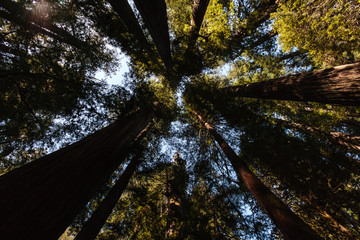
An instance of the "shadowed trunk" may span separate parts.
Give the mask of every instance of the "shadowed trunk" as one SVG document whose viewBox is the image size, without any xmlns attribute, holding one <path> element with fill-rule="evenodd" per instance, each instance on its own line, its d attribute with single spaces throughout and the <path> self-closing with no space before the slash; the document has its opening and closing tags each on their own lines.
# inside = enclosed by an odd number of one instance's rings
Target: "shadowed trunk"
<svg viewBox="0 0 360 240">
<path fill-rule="evenodd" d="M 314 231 L 295 214 L 291 211 L 289 207 L 282 202 L 277 196 L 273 194 L 249 168 L 245 162 L 239 157 L 236 154 L 233 150 L 215 130 L 212 126 L 208 123 L 197 113 L 193 111 L 200 121 L 214 138 L 217 142 L 231 163 L 238 177 L 252 194 L 258 203 L 268 216 L 277 226 L 287 239 L 296 240 L 302 240 L 321 239 Z"/>
<path fill-rule="evenodd" d="M 161 58 L 164 63 L 167 70 L 171 70 L 172 66 L 172 62 L 170 48 L 170 43 L 167 19 L 166 5 L 164 0 L 155 0 L 151 1 L 147 0 L 134 0 L 135 4 L 143 19 L 146 26 L 149 31 Z"/>
<path fill-rule="evenodd" d="M 166 211 L 167 213 L 167 221 L 166 226 L 165 239 L 183 239 L 184 237 L 183 231 L 181 228 L 181 222 L 184 218 L 183 202 L 185 198 L 186 184 L 187 175 L 185 167 L 185 161 L 180 158 L 180 154 L 176 153 L 174 156 L 174 160 L 170 169 L 170 173 L 167 179 L 167 189 L 166 193 L 167 201 L 168 202 Z"/>
<path fill-rule="evenodd" d="M 360 63 L 354 63 L 335 67 L 328 69 L 294 75 L 260 82 L 252 83 L 244 85 L 227 87 L 219 90 L 228 97 L 244 97 L 281 100 L 300 101 L 308 102 L 309 101 L 331 104 L 335 104 L 355 106 L 360 106 Z"/>
<path fill-rule="evenodd" d="M 210 1 L 211 0 L 194 0 L 191 17 L 190 28 L 190 35 L 191 33 L 190 40 L 190 46 L 194 44 L 198 36 L 207 8 Z"/>
<path fill-rule="evenodd" d="M 107 0 L 118 15 L 126 26 L 129 32 L 133 34 L 140 43 L 147 51 L 151 51 L 151 47 L 146 38 L 131 8 L 127 0 Z"/>
<path fill-rule="evenodd" d="M 126 169 L 119 178 L 116 183 L 111 189 L 104 199 L 78 234 L 74 240 L 88 240 L 95 239 L 102 227 L 105 223 L 126 187 L 131 177 L 135 171 L 138 166 L 139 162 L 138 157 L 134 157 L 130 162 Z"/>
<path fill-rule="evenodd" d="M 41 158 L 12 171 L 0 177 L 0 207 L 1 211 L 0 220 L 0 231 L 2 239 L 42 239 L 47 240 L 56 239 L 60 236 L 95 193 L 103 186 L 117 166 L 122 162 L 135 140 L 153 118 L 155 110 L 147 109 L 138 112 L 130 116 L 117 121 L 105 128 L 96 132 L 80 141 Z"/>
</svg>

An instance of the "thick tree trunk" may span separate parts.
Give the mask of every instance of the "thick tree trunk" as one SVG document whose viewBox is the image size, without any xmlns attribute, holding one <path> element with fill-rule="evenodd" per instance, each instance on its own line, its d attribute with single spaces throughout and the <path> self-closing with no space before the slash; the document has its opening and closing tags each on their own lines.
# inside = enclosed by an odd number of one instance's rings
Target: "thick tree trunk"
<svg viewBox="0 0 360 240">
<path fill-rule="evenodd" d="M 165 65 L 168 70 L 171 70 L 172 66 L 172 61 L 171 57 L 170 44 L 169 34 L 167 20 L 167 16 L 166 5 L 164 0 L 155 0 L 151 1 L 147 0 L 134 0 L 135 4 L 141 15 L 143 19 L 145 24 L 148 29 L 158 51 L 161 58 Z"/>
<path fill-rule="evenodd" d="M 231 163 L 238 176 L 252 194 L 262 208 L 269 217 L 277 226 L 287 239 L 296 240 L 302 240 L 321 239 L 314 231 L 295 214 L 291 211 L 289 207 L 282 202 L 277 196 L 273 194 L 249 168 L 245 162 L 237 156 L 233 150 L 215 130 L 212 126 L 203 119 L 199 114 L 194 111 L 194 114 L 198 117 L 200 121 L 207 129 L 217 142 Z"/>
<path fill-rule="evenodd" d="M 267 99 L 298 101 L 310 101 L 331 104 L 335 104 L 355 106 L 360 106 L 360 63 L 354 63 L 335 67 L 328 69 L 305 73 L 259 82 L 237 86 L 227 87 L 219 90 L 228 97 L 245 97 Z"/>
<path fill-rule="evenodd" d="M 111 189 L 99 206 L 92 215 L 78 234 L 74 240 L 88 240 L 95 239 L 102 227 L 105 223 L 126 187 L 131 177 L 137 168 L 139 163 L 138 158 L 134 157 L 130 162 L 126 169 L 119 178 L 116 183 Z"/>
<path fill-rule="evenodd" d="M 102 187 L 112 173 L 123 160 L 134 141 L 154 117 L 154 111 L 149 109 L 141 111 L 129 117 L 119 120 L 105 128 L 96 132 L 82 140 L 23 166 L 0 177 L 0 207 L 1 211 L 0 218 L 0 227 L 1 237 L 8 240 L 15 239 L 42 239 L 46 240 L 57 239 L 71 223 L 80 211 L 97 191 Z"/>
</svg>

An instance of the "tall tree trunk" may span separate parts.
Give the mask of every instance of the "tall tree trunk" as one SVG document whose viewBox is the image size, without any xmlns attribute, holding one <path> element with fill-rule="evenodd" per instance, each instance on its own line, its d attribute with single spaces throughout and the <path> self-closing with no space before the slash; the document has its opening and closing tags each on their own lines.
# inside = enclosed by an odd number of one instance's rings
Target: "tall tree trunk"
<svg viewBox="0 0 360 240">
<path fill-rule="evenodd" d="M 184 214 L 183 203 L 185 197 L 186 183 L 187 175 L 185 167 L 185 160 L 181 159 L 179 154 L 177 152 L 174 156 L 174 160 L 171 167 L 169 176 L 168 176 L 166 185 L 167 185 L 166 197 L 168 202 L 166 211 L 167 215 L 167 222 L 166 226 L 165 239 L 184 239 L 183 232 L 181 229 L 181 222 L 184 218 Z"/>
<path fill-rule="evenodd" d="M 166 4 L 164 0 L 155 0 L 151 1 L 147 0 L 134 0 L 135 4 L 141 15 L 143 19 L 145 24 L 148 29 L 158 51 L 161 58 L 165 65 L 168 70 L 172 70 L 172 63 L 170 47 L 169 31 L 168 30 L 167 17 Z"/>
<path fill-rule="evenodd" d="M 82 140 L 23 166 L 0 177 L 0 207 L 1 211 L 0 218 L 0 227 L 1 237 L 5 239 L 42 239 L 46 240 L 57 239 L 71 223 L 80 211 L 97 191 L 102 187 L 111 174 L 122 161 L 137 137 L 154 117 L 154 109 L 145 109 L 116 122 L 103 129 L 98 131 Z"/>
<path fill-rule="evenodd" d="M 190 28 L 190 35 L 191 33 L 190 40 L 190 46 L 194 44 L 198 36 L 207 8 L 210 1 L 211 0 L 194 0 L 191 17 Z"/>
<path fill-rule="evenodd" d="M 148 51 L 152 50 L 151 49 L 150 45 L 147 40 L 140 26 L 138 21 L 131 8 L 127 0 L 107 0 L 115 11 L 115 13 L 116 11 L 123 22 L 126 26 L 129 32 L 133 34 L 142 46 Z"/>
<path fill-rule="evenodd" d="M 331 104 L 335 104 L 355 106 L 360 106 L 360 63 L 354 63 L 335 67 L 328 69 L 294 75 L 260 82 L 252 83 L 244 85 L 228 87 L 219 90 L 228 97 L 245 97 L 267 99 L 271 99 L 297 101 L 310 101 Z"/>
<path fill-rule="evenodd" d="M 291 211 L 289 207 L 285 204 L 264 185 L 249 168 L 245 162 L 240 158 L 239 158 L 233 150 L 215 130 L 212 126 L 208 123 L 197 113 L 193 111 L 200 121 L 214 138 L 217 142 L 231 163 L 238 177 L 252 194 L 262 208 L 269 217 L 277 226 L 287 239 L 296 240 L 302 240 L 321 239 L 314 231 L 295 214 Z"/>
<path fill-rule="evenodd" d="M 134 157 L 130 162 L 126 169 L 119 178 L 116 183 L 111 189 L 104 199 L 78 234 L 74 240 L 88 240 L 95 239 L 102 227 L 105 223 L 126 187 L 131 177 L 135 171 L 138 166 L 139 162 L 137 157 Z"/>
</svg>

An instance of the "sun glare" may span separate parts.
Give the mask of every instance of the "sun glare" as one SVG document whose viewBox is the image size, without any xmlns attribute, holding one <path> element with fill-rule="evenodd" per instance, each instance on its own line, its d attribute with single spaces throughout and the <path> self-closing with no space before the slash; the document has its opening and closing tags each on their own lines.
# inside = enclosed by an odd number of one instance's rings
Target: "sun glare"
<svg viewBox="0 0 360 240">
<path fill-rule="evenodd" d="M 50 6 L 48 2 L 42 0 L 40 1 L 35 1 L 33 5 L 32 14 L 33 12 L 32 16 L 35 20 L 40 21 L 45 21 L 49 19 L 50 17 Z"/>
</svg>

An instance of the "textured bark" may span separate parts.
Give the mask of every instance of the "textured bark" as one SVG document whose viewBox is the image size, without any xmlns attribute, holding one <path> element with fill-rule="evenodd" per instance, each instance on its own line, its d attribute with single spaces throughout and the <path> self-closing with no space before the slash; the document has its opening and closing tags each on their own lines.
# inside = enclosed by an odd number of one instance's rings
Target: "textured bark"
<svg viewBox="0 0 360 240">
<path fill-rule="evenodd" d="M 155 0 L 151 1 L 147 0 L 134 0 L 135 4 L 141 15 L 143 19 L 145 24 L 148 29 L 158 51 L 160 56 L 166 67 L 169 71 L 172 67 L 172 64 L 170 48 L 170 43 L 168 27 L 167 20 L 167 16 L 166 5 L 164 0 Z"/>
<path fill-rule="evenodd" d="M 71 223 L 80 211 L 97 191 L 102 187 L 112 173 L 122 161 L 136 138 L 152 119 L 154 115 L 154 110 L 145 110 L 118 121 L 78 142 L 25 165 L 0 177 L 0 207 L 1 211 L 0 220 L 0 230 L 2 239 L 42 239 L 46 240 L 57 239 Z"/>
<path fill-rule="evenodd" d="M 198 113 L 194 112 L 200 121 L 207 129 L 217 142 L 231 163 L 238 177 L 252 194 L 264 211 L 277 226 L 287 239 L 295 240 L 314 239 L 321 239 L 314 231 L 295 214 L 291 211 L 289 207 L 285 204 L 265 186 L 257 176 L 252 172 L 244 161 L 236 155 L 236 154 L 233 150 L 215 130 L 212 126 L 203 119 Z"/>
<path fill-rule="evenodd" d="M 210 1 L 211 0 L 194 0 L 192 11 L 190 26 L 190 35 L 191 33 L 190 40 L 190 45 L 194 43 L 196 40 L 202 24 L 208 5 Z"/>
<path fill-rule="evenodd" d="M 335 104 L 355 106 L 360 106 L 360 63 L 354 63 L 335 67 L 328 69 L 294 75 L 260 82 L 252 83 L 244 85 L 228 87 L 221 89 L 220 91 L 229 97 L 245 97 L 267 99 L 298 101 L 310 101 L 331 104 Z"/>
<path fill-rule="evenodd" d="M 111 189 L 104 199 L 78 234 L 74 240 L 88 240 L 95 239 L 102 227 L 105 223 L 126 187 L 131 177 L 135 171 L 139 163 L 138 158 L 133 158 L 129 164 L 126 169 L 119 178 L 116 183 Z"/>
</svg>

